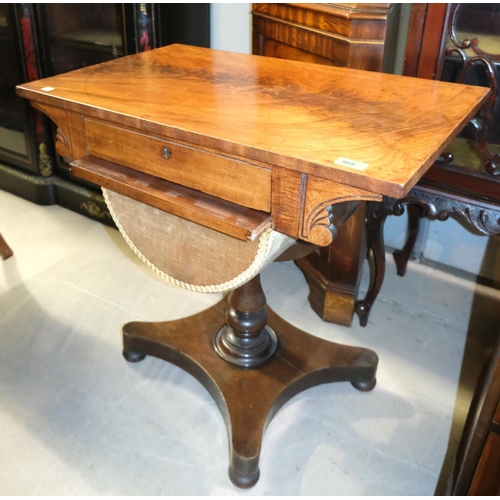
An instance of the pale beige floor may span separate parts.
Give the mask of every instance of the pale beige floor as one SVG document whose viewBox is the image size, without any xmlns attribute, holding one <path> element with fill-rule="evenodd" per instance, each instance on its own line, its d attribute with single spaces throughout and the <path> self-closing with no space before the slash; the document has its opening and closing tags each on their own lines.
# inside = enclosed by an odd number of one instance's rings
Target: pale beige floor
<svg viewBox="0 0 500 500">
<path fill-rule="evenodd" d="M 281 495 L 431 495 L 447 471 L 442 462 L 453 451 L 483 352 L 483 347 L 498 325 L 500 293 L 425 266 L 411 263 L 406 278 L 397 278 L 390 258 L 385 285 L 366 328 L 345 328 L 322 322 L 308 306 L 305 279 L 292 263 L 273 264 L 263 272 L 263 284 L 271 306 L 293 324 L 325 339 L 373 348 L 380 356 L 377 387 L 371 393 L 359 393 L 348 383 L 329 384 L 308 390 L 293 399 L 277 415 L 266 433 L 261 460 L 261 480 L 254 489 L 247 492 L 236 489 L 227 478 L 227 437 L 221 415 L 205 389 L 189 375 L 161 360 L 148 358 L 137 364 L 126 363 L 121 356 L 120 326 L 131 320 L 169 320 L 197 312 L 216 302 L 220 296 L 200 295 L 165 285 L 136 258 L 115 231 L 57 206 L 41 207 L 0 191 L 0 231 L 16 253 L 0 267 L 0 495 L 157 495 Z M 466 366 L 461 368 L 466 344 Z"/>
</svg>

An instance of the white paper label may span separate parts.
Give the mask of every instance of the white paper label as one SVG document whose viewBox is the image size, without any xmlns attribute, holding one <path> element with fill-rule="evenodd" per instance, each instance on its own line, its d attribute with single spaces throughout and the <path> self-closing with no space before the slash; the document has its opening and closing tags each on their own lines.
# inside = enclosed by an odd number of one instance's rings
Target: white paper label
<svg viewBox="0 0 500 500">
<path fill-rule="evenodd" d="M 359 170 L 363 170 L 367 168 L 369 164 L 361 162 L 346 158 L 340 157 L 333 163 L 343 166 Z"/>
</svg>

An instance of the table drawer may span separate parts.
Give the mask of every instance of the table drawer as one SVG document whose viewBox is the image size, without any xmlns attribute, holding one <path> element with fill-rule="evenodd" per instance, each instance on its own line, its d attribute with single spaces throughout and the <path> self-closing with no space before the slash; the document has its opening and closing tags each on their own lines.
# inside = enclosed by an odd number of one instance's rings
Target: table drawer
<svg viewBox="0 0 500 500">
<path fill-rule="evenodd" d="M 72 174 L 79 178 L 83 179 L 126 197 L 185 219 L 244 241 L 253 241 L 260 237 L 265 230 L 271 226 L 271 214 L 251 209 L 166 180 L 88 155 L 84 158 L 70 162 Z"/>
<path fill-rule="evenodd" d="M 90 119 L 85 119 L 88 154 L 194 189 L 243 206 L 263 211 L 270 212 L 271 187 L 271 171 L 268 169 L 168 140 L 160 139 Z"/>
</svg>

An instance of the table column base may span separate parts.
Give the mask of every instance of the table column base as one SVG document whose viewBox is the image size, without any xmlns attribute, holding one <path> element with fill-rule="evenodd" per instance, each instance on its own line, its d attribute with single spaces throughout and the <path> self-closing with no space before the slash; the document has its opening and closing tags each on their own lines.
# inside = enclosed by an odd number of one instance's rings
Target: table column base
<svg viewBox="0 0 500 500">
<path fill-rule="evenodd" d="M 265 365 L 258 368 L 242 368 L 226 362 L 215 351 L 214 340 L 217 333 L 226 322 L 227 297 L 214 306 L 198 314 L 183 319 L 166 322 L 134 322 L 126 324 L 123 329 L 124 358 L 132 362 L 140 361 L 147 355 L 152 355 L 177 365 L 195 377 L 209 392 L 217 403 L 225 421 L 228 433 L 230 456 L 229 477 L 234 484 L 242 488 L 249 488 L 255 485 L 259 478 L 259 461 L 261 445 L 264 432 L 273 417 L 284 404 L 295 395 L 306 389 L 322 383 L 348 381 L 358 390 L 367 391 L 374 388 L 378 358 L 375 352 L 367 349 L 342 345 L 317 338 L 298 329 L 286 322 L 266 306 L 268 314 L 268 324 L 279 337 L 279 346 L 275 355 Z"/>
</svg>

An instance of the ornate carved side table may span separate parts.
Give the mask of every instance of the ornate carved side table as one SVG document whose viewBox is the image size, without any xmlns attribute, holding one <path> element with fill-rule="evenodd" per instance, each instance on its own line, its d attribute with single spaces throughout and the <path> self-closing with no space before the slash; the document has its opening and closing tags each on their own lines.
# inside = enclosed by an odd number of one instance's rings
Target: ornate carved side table
<svg viewBox="0 0 500 500">
<path fill-rule="evenodd" d="M 173 45 L 20 86 L 17 91 L 55 121 L 58 127 L 57 152 L 72 159 L 73 174 L 102 186 L 115 222 L 134 251 L 166 280 L 197 292 L 231 291 L 219 304 L 197 315 L 177 321 L 154 323 L 128 323 L 123 330 L 125 359 L 136 362 L 151 354 L 179 365 L 198 379 L 214 397 L 226 421 L 230 445 L 230 479 L 240 487 L 252 487 L 259 478 L 259 454 L 264 430 L 281 406 L 298 392 L 325 382 L 349 381 L 360 391 L 374 388 L 378 358 L 372 350 L 326 342 L 293 327 L 268 309 L 259 278 L 260 269 L 275 258 L 296 258 L 332 242 L 338 228 L 363 200 L 380 201 L 383 195 L 401 199 L 408 192 L 487 97 L 486 89 L 266 58 Z"/>
</svg>

